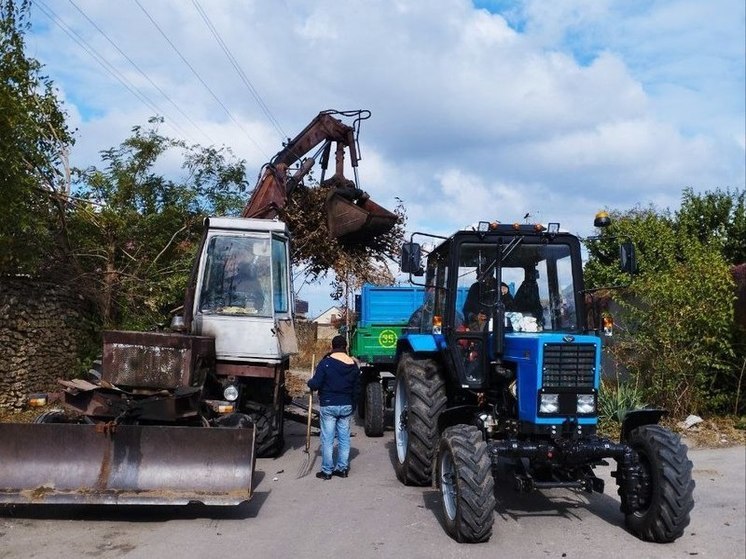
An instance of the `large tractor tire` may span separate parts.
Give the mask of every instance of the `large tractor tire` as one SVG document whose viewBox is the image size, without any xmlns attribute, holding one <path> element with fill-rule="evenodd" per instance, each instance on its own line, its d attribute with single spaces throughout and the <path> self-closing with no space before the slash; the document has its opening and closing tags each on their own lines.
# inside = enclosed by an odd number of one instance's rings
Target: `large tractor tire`
<svg viewBox="0 0 746 559">
<path fill-rule="evenodd" d="M 383 435 L 384 429 L 384 418 L 383 389 L 381 383 L 376 380 L 367 384 L 365 388 L 365 400 L 364 427 L 366 435 L 370 437 L 379 437 Z"/>
<path fill-rule="evenodd" d="M 471 543 L 479 543 L 488 541 L 492 533 L 495 506 L 494 481 L 491 464 L 486 444 L 480 432 L 475 426 L 457 425 L 446 429 L 440 439 L 437 478 L 441 492 L 446 531 L 458 542 Z"/>
<path fill-rule="evenodd" d="M 395 395 L 394 423 L 396 450 L 395 468 L 398 479 L 406 485 L 427 485 L 431 483 L 433 465 L 438 443 L 438 419 L 447 403 L 444 379 L 436 360 L 415 357 L 410 354 L 404 354 L 401 359 L 397 371 Z"/>
<path fill-rule="evenodd" d="M 283 413 L 278 414 L 272 407 L 255 404 L 245 413 L 253 420 L 255 431 L 255 453 L 258 458 L 276 457 L 281 453 L 284 447 L 284 436 Z"/>
<path fill-rule="evenodd" d="M 637 511 L 626 514 L 625 521 L 627 528 L 642 540 L 661 543 L 673 541 L 682 535 L 690 520 L 689 514 L 694 505 L 693 494 L 695 483 L 692 477 L 692 462 L 688 459 L 686 446 L 681 441 L 679 436 L 658 425 L 645 425 L 632 430 L 626 442 L 637 452 L 642 468 L 639 499 L 641 508 Z M 619 494 L 624 499 L 624 487 L 619 487 Z"/>
</svg>

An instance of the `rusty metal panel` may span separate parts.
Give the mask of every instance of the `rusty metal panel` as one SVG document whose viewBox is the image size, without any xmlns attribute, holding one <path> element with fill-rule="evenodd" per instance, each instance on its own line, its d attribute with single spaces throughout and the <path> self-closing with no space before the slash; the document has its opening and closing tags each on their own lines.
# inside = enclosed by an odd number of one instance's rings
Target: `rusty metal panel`
<svg viewBox="0 0 746 559">
<path fill-rule="evenodd" d="M 120 425 L 106 432 L 93 425 L 63 424 L 0 424 L 0 503 L 43 504 L 122 504 L 167 505 L 201 502 L 207 505 L 237 505 L 251 498 L 254 466 L 254 428 L 135 426 Z"/>
<path fill-rule="evenodd" d="M 131 387 L 169 389 L 188 386 L 200 386 L 204 381 L 205 369 L 214 363 L 215 349 L 215 340 L 210 337 L 172 333 L 105 331 L 104 336 L 102 379 L 114 385 Z"/>
<path fill-rule="evenodd" d="M 226 376 L 245 377 L 268 378 L 274 378 L 281 369 L 279 365 L 271 366 L 219 362 L 216 365 L 216 374 Z"/>
</svg>

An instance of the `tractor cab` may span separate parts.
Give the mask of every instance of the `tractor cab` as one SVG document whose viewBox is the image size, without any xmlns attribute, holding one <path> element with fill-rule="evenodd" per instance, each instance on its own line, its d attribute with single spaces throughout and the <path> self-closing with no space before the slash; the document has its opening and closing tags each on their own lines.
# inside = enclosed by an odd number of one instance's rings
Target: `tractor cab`
<svg viewBox="0 0 746 559">
<path fill-rule="evenodd" d="M 424 272 L 426 288 L 432 293 L 432 304 L 426 306 L 421 333 L 441 336 L 450 353 L 462 386 L 474 389 L 487 387 L 496 365 L 528 334 L 578 335 L 583 332 L 584 302 L 580 245 L 577 237 L 567 233 L 548 233 L 541 226 L 525 225 L 497 225 L 485 231 L 460 231 L 444 241 L 429 254 Z"/>
</svg>

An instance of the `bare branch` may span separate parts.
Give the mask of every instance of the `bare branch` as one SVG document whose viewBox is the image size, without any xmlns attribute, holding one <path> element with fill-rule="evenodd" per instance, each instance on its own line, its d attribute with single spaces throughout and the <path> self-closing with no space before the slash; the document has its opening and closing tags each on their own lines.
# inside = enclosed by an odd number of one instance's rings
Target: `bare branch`
<svg viewBox="0 0 746 559">
<path fill-rule="evenodd" d="M 153 260 L 148 268 L 149 269 L 153 267 L 153 266 L 158 260 L 167 250 L 173 243 L 176 237 L 181 233 L 187 229 L 187 226 L 185 225 L 175 232 L 170 239 L 164 248 L 160 252 Z"/>
</svg>

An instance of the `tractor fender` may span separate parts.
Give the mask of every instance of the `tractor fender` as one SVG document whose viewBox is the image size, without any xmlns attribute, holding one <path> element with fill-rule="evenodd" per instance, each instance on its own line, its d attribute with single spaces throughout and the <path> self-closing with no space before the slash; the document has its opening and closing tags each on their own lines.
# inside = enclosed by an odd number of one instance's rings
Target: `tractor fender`
<svg viewBox="0 0 746 559">
<path fill-rule="evenodd" d="M 424 355 L 433 354 L 437 353 L 438 349 L 437 343 L 435 337 L 430 334 L 410 334 L 399 338 L 397 342 L 396 351 L 392 368 L 392 371 L 398 371 L 399 362 L 403 354 L 412 353 Z"/>
<path fill-rule="evenodd" d="M 469 405 L 463 405 L 445 409 L 438 418 L 438 430 L 441 434 L 448 427 L 460 424 L 475 425 L 474 418 L 479 409 L 477 406 Z"/>
<path fill-rule="evenodd" d="M 625 442 L 632 431 L 638 427 L 645 425 L 658 424 L 661 418 L 668 413 L 662 409 L 638 409 L 627 411 L 622 422 L 620 437 L 620 442 Z"/>
</svg>

